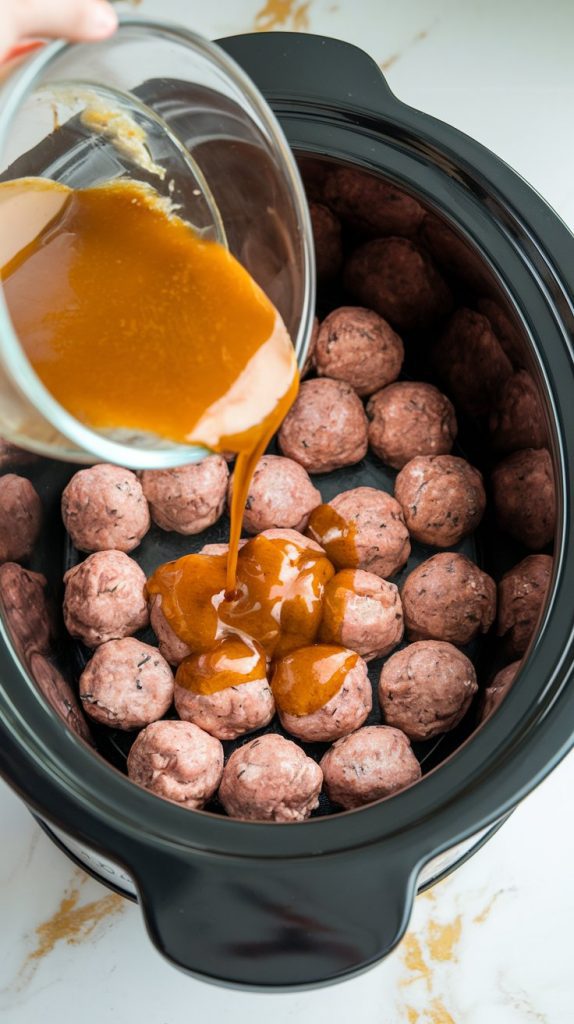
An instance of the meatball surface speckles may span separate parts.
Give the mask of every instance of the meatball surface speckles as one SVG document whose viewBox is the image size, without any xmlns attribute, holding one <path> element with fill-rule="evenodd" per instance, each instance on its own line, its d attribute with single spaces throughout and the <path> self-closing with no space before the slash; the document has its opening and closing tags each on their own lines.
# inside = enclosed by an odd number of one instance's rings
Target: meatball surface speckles
<svg viewBox="0 0 574 1024">
<path fill-rule="evenodd" d="M 338 219 L 328 207 L 320 203 L 311 202 L 309 206 L 314 242 L 317 279 L 324 281 L 336 276 L 342 266 L 343 254 L 341 236 L 341 226 Z"/>
<path fill-rule="evenodd" d="M 367 415 L 370 421 L 368 434 L 370 447 L 382 461 L 393 468 L 400 469 L 415 456 L 449 454 L 457 433 L 457 422 L 454 408 L 450 400 L 433 385 L 413 382 L 397 382 L 372 395 L 367 406 Z"/>
<path fill-rule="evenodd" d="M 316 645 L 311 648 L 299 648 L 281 659 L 276 664 L 271 683 L 280 721 L 285 730 L 300 739 L 309 742 L 330 742 L 353 731 L 364 723 L 372 708 L 372 690 L 365 661 L 353 652 L 340 647 L 325 645 Z M 293 696 L 293 678 L 296 686 L 303 686 L 309 699 L 304 701 L 310 708 L 314 706 L 313 697 L 316 691 L 334 681 L 338 685 L 334 695 L 323 704 L 313 710 L 301 709 L 301 713 L 295 713 L 290 709 L 300 703 Z"/>
<path fill-rule="evenodd" d="M 406 563 L 411 550 L 409 537 L 401 507 L 395 499 L 387 493 L 371 487 L 359 487 L 339 494 L 329 503 L 344 520 L 352 524 L 357 563 L 356 567 L 385 578 L 394 576 Z"/>
<path fill-rule="evenodd" d="M 33 485 L 27 478 L 12 474 L 7 474 L 0 477 L 0 563 L 27 560 L 32 554 L 39 535 L 42 523 L 42 507 L 40 499 Z"/>
<path fill-rule="evenodd" d="M 296 744 L 277 734 L 271 733 L 250 741 L 235 751 L 225 766 L 219 792 L 219 798 L 228 815 L 241 819 L 283 822 L 305 820 L 318 805 L 323 776 L 320 767 Z"/>
<path fill-rule="evenodd" d="M 306 470 L 298 463 L 286 457 L 265 454 L 258 462 L 249 487 L 243 521 L 243 528 L 252 535 L 271 528 L 288 528 L 301 531 L 306 528 L 310 512 L 322 502 L 321 494 L 313 484 Z M 233 475 L 229 483 L 228 502 L 230 508 L 234 479 Z"/>
<path fill-rule="evenodd" d="M 92 552 L 113 549 L 128 553 L 137 547 L 149 529 L 151 523 L 148 504 L 144 496 L 140 482 L 133 472 L 114 465 L 101 464 L 76 472 L 62 493 L 62 516 L 65 527 L 75 547 L 82 552 Z"/>
<path fill-rule="evenodd" d="M 547 432 L 543 409 L 536 386 L 531 376 L 525 370 L 520 370 L 505 381 L 496 408 L 491 414 L 489 420 L 489 431 L 493 446 L 500 451 L 507 452 L 529 448 L 543 448 L 547 442 Z"/>
<path fill-rule="evenodd" d="M 553 563 L 552 557 L 547 555 L 530 555 L 505 573 L 498 586 L 498 613 L 497 632 L 499 636 L 506 637 L 509 649 L 513 654 L 520 655 L 524 654 L 535 631 L 546 597 L 552 573 Z"/>
<path fill-rule="evenodd" d="M 500 705 L 512 687 L 522 664 L 522 660 L 517 660 L 498 672 L 494 677 L 484 692 L 480 716 L 481 723 L 487 720 Z"/>
<path fill-rule="evenodd" d="M 401 370 L 404 357 L 404 349 L 402 341 L 385 320 L 373 311 L 359 307 L 340 307 L 328 315 L 320 326 L 315 351 L 315 364 L 318 375 L 345 381 L 361 396 L 369 395 L 396 380 Z"/>
<path fill-rule="evenodd" d="M 29 670 L 38 688 L 48 702 L 69 728 L 92 746 L 93 742 L 86 722 L 72 687 L 57 668 L 44 654 L 35 653 L 30 656 Z"/>
<path fill-rule="evenodd" d="M 499 527 L 531 550 L 539 550 L 549 544 L 554 538 L 556 511 L 554 476 L 550 455 L 546 449 L 526 449 L 512 454 L 496 465 L 491 477 L 493 497 Z"/>
<path fill-rule="evenodd" d="M 464 717 L 478 689 L 474 667 L 468 658 L 450 643 L 426 640 L 411 644 L 388 659 L 382 669 L 379 684 L 379 698 L 384 718 L 388 724 L 402 730 L 412 741 L 422 741 L 454 728 Z"/>
<path fill-rule="evenodd" d="M 432 639 L 446 641 L 463 647 L 480 633 L 486 633 L 492 625 L 496 614 L 496 585 L 492 579 L 464 555 L 449 552 L 435 555 L 415 568 L 406 579 L 401 593 L 407 636 L 412 640 Z"/>
<path fill-rule="evenodd" d="M 324 777 L 324 788 L 330 800 L 346 809 L 352 809 L 390 796 L 419 780 L 421 776 L 421 769 L 406 735 L 399 730 L 388 726 L 367 726 L 337 741 L 326 753 L 320 762 Z"/>
<path fill-rule="evenodd" d="M 150 623 L 158 641 L 159 650 L 161 654 L 170 665 L 176 666 L 192 653 L 187 644 L 179 638 L 169 624 L 162 610 L 162 597 L 159 593 L 151 596 L 150 607 Z"/>
<path fill-rule="evenodd" d="M 350 257 L 345 268 L 344 280 L 346 289 L 363 305 L 374 310 L 387 320 L 399 331 L 407 331 L 427 327 L 450 312 L 452 305 L 452 297 L 449 288 L 427 254 L 405 238 L 377 238 L 359 247 Z"/>
<path fill-rule="evenodd" d="M 487 317 L 466 308 L 461 308 L 454 313 L 435 348 L 434 359 L 437 369 L 452 395 L 457 406 L 469 416 L 487 415 L 497 404 L 504 382 L 512 374 L 512 365 L 500 344 Z"/>
<path fill-rule="evenodd" d="M 279 445 L 283 454 L 301 464 L 309 473 L 324 473 L 359 462 L 367 453 L 367 421 L 362 403 L 351 386 L 347 383 L 326 378 L 303 381 L 298 396 L 282 425 L 279 434 Z"/>
<path fill-rule="evenodd" d="M 149 621 L 145 592 L 146 578 L 138 564 L 123 552 L 115 551 L 105 551 L 92 554 L 86 560 L 69 570 L 64 576 L 65 592 L 63 609 L 66 628 L 72 637 L 80 639 L 89 647 L 95 647 L 110 640 L 126 637 L 145 627 Z"/>
<path fill-rule="evenodd" d="M 415 457 L 401 470 L 395 481 L 395 496 L 403 510 L 406 524 L 412 538 L 422 543 L 439 547 L 452 547 L 478 527 L 485 511 L 486 499 L 481 473 L 464 459 L 448 455 Z"/>
<path fill-rule="evenodd" d="M 340 645 L 356 652 L 366 661 L 386 655 L 402 640 L 404 628 L 401 602 L 397 586 L 371 573 L 361 570 L 345 569 L 337 573 L 326 585 L 323 600 L 323 614 L 318 638 L 324 643 Z"/>
<path fill-rule="evenodd" d="M 416 200 L 391 184 L 373 175 L 352 168 L 338 167 L 330 170 L 323 187 L 324 201 L 342 218 L 355 228 L 370 233 L 386 235 L 410 235 L 416 233 L 424 217 L 424 211 Z"/>
<path fill-rule="evenodd" d="M 80 677 L 79 692 L 81 703 L 87 714 L 96 721 L 104 725 L 123 730 L 130 730 L 143 727 L 163 717 L 173 701 L 174 683 L 172 671 L 157 649 L 128 636 L 128 638 L 113 640 L 99 646 Z"/>
<path fill-rule="evenodd" d="M 183 535 L 196 535 L 216 523 L 223 513 L 227 488 L 229 472 L 225 457 L 213 453 L 197 463 L 165 470 L 146 470 L 141 475 L 142 488 L 149 504 L 153 521 L 163 530 L 176 532 Z"/>
<path fill-rule="evenodd" d="M 149 725 L 139 734 L 131 748 L 127 762 L 128 775 L 131 780 L 158 796 L 190 809 L 200 809 L 216 792 L 222 776 L 224 757 L 222 745 L 219 741 L 191 723 L 179 721 L 159 721 Z"/>
<path fill-rule="evenodd" d="M 42 575 L 25 569 L 15 563 L 6 563 L 0 567 L 0 602 L 13 645 L 21 661 L 28 663 L 32 653 L 49 653 L 52 630 L 52 619 L 46 596 L 47 579 Z"/>
</svg>

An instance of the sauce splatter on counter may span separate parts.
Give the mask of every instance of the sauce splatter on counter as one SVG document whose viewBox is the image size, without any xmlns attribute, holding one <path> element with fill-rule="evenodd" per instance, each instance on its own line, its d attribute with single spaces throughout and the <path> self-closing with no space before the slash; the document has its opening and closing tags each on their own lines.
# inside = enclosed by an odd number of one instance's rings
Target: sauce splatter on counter
<svg viewBox="0 0 574 1024">
<path fill-rule="evenodd" d="M 297 2 L 297 0 L 267 0 L 263 7 L 259 10 L 255 17 L 254 26 L 254 31 L 269 31 L 275 29 L 291 29 L 295 31 L 304 31 L 309 29 L 309 9 L 311 5 L 310 0 L 306 2 Z"/>
</svg>

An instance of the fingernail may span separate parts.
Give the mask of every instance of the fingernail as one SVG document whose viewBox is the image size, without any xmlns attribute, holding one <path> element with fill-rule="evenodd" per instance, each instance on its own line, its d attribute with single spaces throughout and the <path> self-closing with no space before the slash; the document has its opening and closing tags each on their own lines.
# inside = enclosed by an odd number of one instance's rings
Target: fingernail
<svg viewBox="0 0 574 1024">
<path fill-rule="evenodd" d="M 96 0 L 89 9 L 87 15 L 87 30 L 91 35 L 99 37 L 104 37 L 111 34 L 117 27 L 118 21 L 116 12 L 106 0 Z"/>
</svg>

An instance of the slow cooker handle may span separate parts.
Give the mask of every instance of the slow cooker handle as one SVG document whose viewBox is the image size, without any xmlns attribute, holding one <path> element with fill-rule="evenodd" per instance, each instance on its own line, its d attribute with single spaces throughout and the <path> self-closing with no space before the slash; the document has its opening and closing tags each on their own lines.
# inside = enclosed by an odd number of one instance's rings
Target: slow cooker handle
<svg viewBox="0 0 574 1024">
<path fill-rule="evenodd" d="M 152 852 L 132 870 L 149 932 L 156 947 L 174 964 L 194 974 L 233 985 L 271 988 L 315 985 L 342 978 L 388 954 L 402 936 L 407 925 L 414 896 L 418 870 L 398 844 L 390 851 L 378 844 L 337 854 L 326 853 L 310 858 L 273 858 L 229 857 L 207 852 L 193 856 Z"/>
<path fill-rule="evenodd" d="M 217 42 L 247 73 L 272 106 L 278 102 L 289 102 L 309 104 L 315 102 L 339 109 L 349 107 L 356 113 L 361 109 L 379 116 L 403 105 L 391 91 L 378 64 L 362 50 L 350 43 L 326 37 L 304 33 L 277 32 L 271 33 L 248 34 L 221 39 Z"/>
</svg>

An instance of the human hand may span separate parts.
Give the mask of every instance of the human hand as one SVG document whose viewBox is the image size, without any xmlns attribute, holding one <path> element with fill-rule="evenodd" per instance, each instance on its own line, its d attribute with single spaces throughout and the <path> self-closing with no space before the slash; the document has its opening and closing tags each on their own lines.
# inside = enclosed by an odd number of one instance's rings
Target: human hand
<svg viewBox="0 0 574 1024">
<path fill-rule="evenodd" d="M 107 0 L 0 0 L 0 61 L 4 58 L 12 48 L 24 40 L 33 37 L 46 37 L 63 38 L 73 41 L 94 41 L 105 38 L 112 34 L 117 25 L 117 17 L 113 8 Z"/>
</svg>

